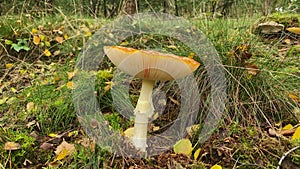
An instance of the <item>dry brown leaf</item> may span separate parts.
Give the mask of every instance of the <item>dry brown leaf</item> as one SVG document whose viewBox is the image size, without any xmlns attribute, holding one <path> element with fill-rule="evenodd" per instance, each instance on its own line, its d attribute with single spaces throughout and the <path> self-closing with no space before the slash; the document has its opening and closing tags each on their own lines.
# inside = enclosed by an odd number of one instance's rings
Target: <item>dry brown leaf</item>
<svg viewBox="0 0 300 169">
<path fill-rule="evenodd" d="M 26 127 L 29 128 L 33 125 L 36 124 L 36 120 L 34 120 L 26 124 Z"/>
<path fill-rule="evenodd" d="M 55 154 L 57 155 L 55 161 L 61 160 L 65 158 L 67 156 L 72 154 L 76 150 L 74 144 L 71 144 L 67 143 L 64 139 L 61 144 L 56 148 Z"/>
<path fill-rule="evenodd" d="M 4 149 L 7 150 L 17 150 L 21 148 L 21 145 L 19 143 L 11 142 L 6 142 L 4 146 Z"/>
<path fill-rule="evenodd" d="M 54 146 L 54 144 L 49 143 L 45 142 L 41 144 L 40 148 L 45 150 L 49 150 L 53 148 Z"/>
<path fill-rule="evenodd" d="M 83 138 L 83 139 L 78 141 L 78 143 L 79 143 L 84 146 L 84 147 L 89 148 L 93 151 L 95 150 L 95 146 L 96 146 L 95 140 L 92 140 L 88 138 Z"/>
<path fill-rule="evenodd" d="M 64 39 L 63 38 L 63 37 L 58 36 L 54 39 L 59 43 L 62 44 Z"/>
<path fill-rule="evenodd" d="M 28 111 L 29 111 L 33 110 L 35 106 L 34 102 L 29 102 L 28 104 L 27 102 L 26 109 Z"/>
</svg>

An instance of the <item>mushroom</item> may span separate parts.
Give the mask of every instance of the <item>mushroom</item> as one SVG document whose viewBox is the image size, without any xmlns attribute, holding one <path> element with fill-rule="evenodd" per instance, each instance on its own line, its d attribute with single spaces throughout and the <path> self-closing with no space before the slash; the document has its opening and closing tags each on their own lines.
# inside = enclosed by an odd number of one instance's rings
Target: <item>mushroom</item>
<svg viewBox="0 0 300 169">
<path fill-rule="evenodd" d="M 147 136 L 148 118 L 153 116 L 154 108 L 152 101 L 152 92 L 154 87 L 155 81 L 159 80 L 163 81 L 179 79 L 184 77 L 192 73 L 199 67 L 200 63 L 190 58 L 186 57 L 182 57 L 171 54 L 159 53 L 161 52 L 146 50 L 138 50 L 136 49 L 118 46 L 104 46 L 104 52 L 112 62 L 114 64 L 122 71 L 132 76 L 142 79 L 142 85 L 140 95 L 136 107 L 134 111 L 135 116 L 134 133 L 132 140 L 135 147 L 139 149 L 144 152 L 146 151 L 147 143 Z"/>
<path fill-rule="evenodd" d="M 269 21 L 271 22 L 260 23 L 258 26 L 258 29 L 261 30 L 261 33 L 266 34 L 272 34 L 277 33 L 283 30 L 284 29 L 284 25 L 283 24 L 279 24 L 273 21 Z"/>
</svg>

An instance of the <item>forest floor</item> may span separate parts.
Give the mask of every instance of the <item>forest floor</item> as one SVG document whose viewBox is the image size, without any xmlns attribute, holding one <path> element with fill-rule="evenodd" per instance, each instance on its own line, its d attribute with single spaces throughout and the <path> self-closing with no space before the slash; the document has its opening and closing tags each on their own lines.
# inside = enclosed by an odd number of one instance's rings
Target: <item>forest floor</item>
<svg viewBox="0 0 300 169">
<path fill-rule="evenodd" d="M 282 168 L 300 168 L 300 99 L 300 35 L 290 32 L 285 28 L 294 27 L 300 27 L 300 15 L 292 14 L 274 14 L 267 17 L 246 17 L 237 19 L 225 18 L 206 18 L 188 19 L 192 24 L 206 35 L 215 47 L 222 60 L 227 80 L 227 101 L 222 119 L 217 127 L 207 141 L 202 144 L 198 144 L 199 136 L 202 127 L 200 119 L 196 130 L 186 137 L 193 145 L 190 153 L 175 153 L 172 147 L 164 153 L 145 159 L 137 159 L 119 156 L 96 144 L 94 140 L 89 137 L 77 118 L 73 101 L 72 90 L 76 87 L 73 83 L 77 58 L 87 42 L 98 29 L 111 22 L 110 20 L 86 18 L 59 14 L 51 16 L 1 16 L 0 27 L 0 168 L 130 168 L 247 168 L 277 168 L 279 161 Z M 104 59 L 103 68 L 96 71 L 95 95 L 100 103 L 102 112 L 108 126 L 113 130 L 122 133 L 132 126 L 134 122 L 125 118 L 119 114 L 113 104 L 111 93 L 112 80 L 115 68 L 109 61 Z M 125 40 L 119 44 L 139 48 L 163 48 L 170 52 L 190 56 L 193 52 L 186 52 L 186 47 L 173 39 L 154 35 L 144 35 Z M 149 130 L 155 133 L 154 128 L 162 128 L 177 117 L 180 106 L 180 100 L 176 92 L 176 85 L 167 83 L 164 89 L 167 94 L 165 113 L 155 120 Z M 285 26 L 280 32 L 264 34 L 257 30 L 257 25 L 268 21 L 274 21 Z M 130 84 L 130 97 L 133 104 L 137 101 L 137 97 L 141 83 L 137 80 L 133 80 Z M 200 68 L 205 77 L 205 70 L 202 64 Z M 198 85 L 203 87 L 207 81 L 203 81 Z M 91 126 L 95 128 L 96 122 L 91 122 Z M 206 104 L 204 99 L 200 104 Z"/>
</svg>

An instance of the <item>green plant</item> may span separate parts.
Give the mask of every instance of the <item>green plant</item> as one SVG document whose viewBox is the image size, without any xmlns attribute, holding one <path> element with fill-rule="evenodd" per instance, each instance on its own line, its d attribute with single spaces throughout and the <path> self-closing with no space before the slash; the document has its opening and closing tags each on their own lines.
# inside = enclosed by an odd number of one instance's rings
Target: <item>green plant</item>
<svg viewBox="0 0 300 169">
<path fill-rule="evenodd" d="M 5 44 L 8 45 L 10 45 L 12 49 L 13 49 L 18 52 L 21 50 L 29 51 L 30 49 L 27 42 L 27 39 L 17 39 L 17 43 L 12 42 L 14 41 L 9 40 L 5 40 Z"/>
</svg>

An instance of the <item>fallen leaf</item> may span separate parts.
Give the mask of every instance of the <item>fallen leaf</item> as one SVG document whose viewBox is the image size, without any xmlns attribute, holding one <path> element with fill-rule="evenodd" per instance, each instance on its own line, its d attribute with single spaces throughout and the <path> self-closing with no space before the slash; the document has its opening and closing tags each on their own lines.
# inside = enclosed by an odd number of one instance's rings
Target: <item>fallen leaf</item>
<svg viewBox="0 0 300 169">
<path fill-rule="evenodd" d="M 43 35 L 38 35 L 41 41 L 45 41 L 46 37 Z"/>
<path fill-rule="evenodd" d="M 39 37 L 40 36 L 34 35 L 33 38 L 33 42 L 35 45 L 39 45 L 41 40 Z"/>
<path fill-rule="evenodd" d="M 17 150 L 21 148 L 21 145 L 19 143 L 11 142 L 6 142 L 4 146 L 4 149 L 7 150 Z"/>
<path fill-rule="evenodd" d="M 193 148 L 191 143 L 189 139 L 182 139 L 178 141 L 173 147 L 173 149 L 175 153 L 179 153 L 187 155 L 190 155 L 191 151 L 192 153 Z"/>
<path fill-rule="evenodd" d="M 6 39 L 5 42 L 6 45 L 9 45 L 13 44 L 13 41 L 9 40 Z"/>
<path fill-rule="evenodd" d="M 219 165 L 216 164 L 209 169 L 221 169 L 223 168 Z"/>
<path fill-rule="evenodd" d="M 34 34 L 38 33 L 38 30 L 33 28 L 31 32 Z"/>
<path fill-rule="evenodd" d="M 63 37 L 58 36 L 54 39 L 59 43 L 62 44 L 64 39 L 63 38 Z"/>
<path fill-rule="evenodd" d="M 44 142 L 46 143 L 42 143 L 40 146 L 41 149 L 48 150 L 52 149 L 54 146 L 55 145 L 50 143 Z"/>
<path fill-rule="evenodd" d="M 44 52 L 45 56 L 51 56 L 52 55 L 50 51 L 47 49 L 45 49 Z"/>
<path fill-rule="evenodd" d="M 292 27 L 285 29 L 288 30 L 288 31 L 296 34 L 300 34 L 300 27 Z"/>
<path fill-rule="evenodd" d="M 54 133 L 52 133 L 48 134 L 49 137 L 56 138 L 60 136 Z"/>
<path fill-rule="evenodd" d="M 294 100 L 295 102 L 299 102 L 299 98 L 296 94 L 292 93 L 289 93 L 288 97 L 289 95 L 289 99 L 290 98 Z"/>
<path fill-rule="evenodd" d="M 36 120 L 34 120 L 26 124 L 26 127 L 29 128 L 33 125 L 36 124 Z"/>
<path fill-rule="evenodd" d="M 291 44 L 291 40 L 290 39 L 286 39 L 283 41 L 285 44 L 289 44 L 287 45 Z"/>
<path fill-rule="evenodd" d="M 60 54 L 60 50 L 58 50 L 54 52 L 53 55 L 56 56 Z"/>
<path fill-rule="evenodd" d="M 35 106 L 34 102 L 29 102 L 28 104 L 27 102 L 26 109 L 28 111 L 32 111 L 35 107 Z"/>
<path fill-rule="evenodd" d="M 124 131 L 124 135 L 129 138 L 132 138 L 134 134 L 134 127 L 131 127 L 129 128 Z"/>
<path fill-rule="evenodd" d="M 70 81 L 69 82 L 68 81 L 66 85 L 68 89 L 73 89 L 73 83 L 74 82 Z"/>
<path fill-rule="evenodd" d="M 58 161 L 63 159 L 67 156 L 73 154 L 71 153 L 75 152 L 75 148 L 74 144 L 71 144 L 67 143 L 64 139 L 61 144 L 56 148 L 55 154 L 57 155 L 54 161 Z"/>
<path fill-rule="evenodd" d="M 66 73 L 68 74 L 68 80 L 71 80 L 74 76 L 76 74 L 75 70 L 74 72 L 70 72 Z"/>
<path fill-rule="evenodd" d="M 191 52 L 188 57 L 189 58 L 193 59 L 195 55 L 195 53 L 193 52 Z"/>
<path fill-rule="evenodd" d="M 201 148 L 198 148 L 194 153 L 194 160 L 197 160 L 200 154 L 201 150 Z"/>
<path fill-rule="evenodd" d="M 292 140 L 300 139 L 300 126 L 298 127 L 297 128 L 292 137 Z"/>
<path fill-rule="evenodd" d="M 186 130 L 189 136 L 192 137 L 195 133 L 196 132 L 199 130 L 200 126 L 199 124 L 197 125 L 193 125 L 189 127 L 186 128 Z"/>
<path fill-rule="evenodd" d="M 63 36 L 66 41 L 68 39 L 68 35 L 66 34 L 63 35 Z"/>
<path fill-rule="evenodd" d="M 252 75 L 256 75 L 259 71 L 259 69 L 257 65 L 253 64 L 247 64 L 247 66 L 248 70 L 247 68 L 248 74 Z"/>
<path fill-rule="evenodd" d="M 51 45 L 49 41 L 46 41 L 44 42 L 47 47 L 50 47 Z"/>
<path fill-rule="evenodd" d="M 5 65 L 6 69 L 9 69 L 13 66 L 15 65 L 11 63 L 8 63 Z"/>
<path fill-rule="evenodd" d="M 96 144 L 95 140 L 92 140 L 88 138 L 83 138 L 82 140 L 78 141 L 78 143 L 87 148 L 90 148 L 93 152 L 95 149 Z"/>
<path fill-rule="evenodd" d="M 293 129 L 293 125 L 289 124 L 285 125 L 282 129 L 283 130 L 288 130 Z"/>
</svg>

